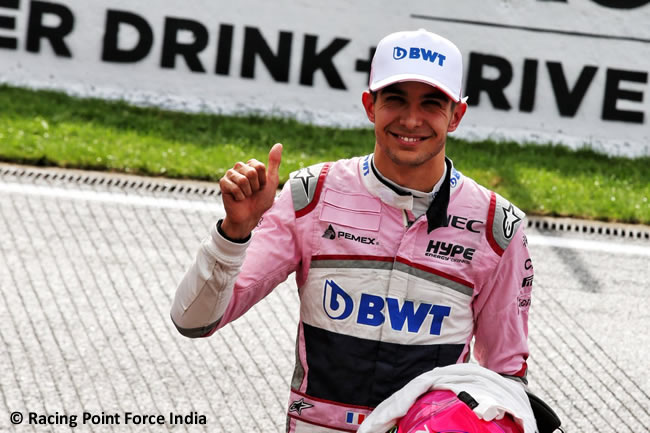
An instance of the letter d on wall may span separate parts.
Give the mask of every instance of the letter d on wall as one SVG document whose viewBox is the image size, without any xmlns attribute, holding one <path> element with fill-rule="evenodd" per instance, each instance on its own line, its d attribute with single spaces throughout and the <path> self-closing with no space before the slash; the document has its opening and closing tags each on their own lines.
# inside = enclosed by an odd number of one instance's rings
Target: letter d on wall
<svg viewBox="0 0 650 433">
<path fill-rule="evenodd" d="M 134 13 L 121 11 L 108 10 L 106 19 L 105 32 L 103 40 L 102 57 L 102 61 L 121 63 L 130 63 L 140 61 L 148 55 L 151 49 L 153 42 L 153 32 L 147 21 L 142 17 Z M 139 36 L 137 42 L 134 46 L 127 49 L 119 47 L 119 33 L 121 24 L 129 25 L 136 30 Z"/>
</svg>

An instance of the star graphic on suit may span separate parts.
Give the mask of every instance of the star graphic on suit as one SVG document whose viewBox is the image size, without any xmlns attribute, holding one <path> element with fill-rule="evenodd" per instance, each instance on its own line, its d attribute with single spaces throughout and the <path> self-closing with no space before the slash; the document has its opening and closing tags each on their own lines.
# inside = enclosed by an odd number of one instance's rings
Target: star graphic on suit
<svg viewBox="0 0 650 433">
<path fill-rule="evenodd" d="M 514 207 L 511 203 L 508 209 L 503 208 L 504 215 L 503 226 L 504 233 L 505 237 L 509 239 L 513 236 L 514 232 L 515 226 L 520 220 L 521 222 L 521 217 L 515 213 Z"/>
<path fill-rule="evenodd" d="M 289 408 L 288 412 L 297 412 L 300 416 L 301 414 L 302 410 L 308 409 L 314 407 L 314 405 L 306 402 L 305 403 L 304 398 L 300 398 L 302 399 L 293 402 Z"/>
<path fill-rule="evenodd" d="M 309 167 L 307 167 L 299 170 L 293 177 L 295 179 L 300 179 L 303 185 L 303 187 L 305 191 L 306 196 L 309 197 L 309 185 L 310 179 L 317 177 L 310 171 Z"/>
</svg>

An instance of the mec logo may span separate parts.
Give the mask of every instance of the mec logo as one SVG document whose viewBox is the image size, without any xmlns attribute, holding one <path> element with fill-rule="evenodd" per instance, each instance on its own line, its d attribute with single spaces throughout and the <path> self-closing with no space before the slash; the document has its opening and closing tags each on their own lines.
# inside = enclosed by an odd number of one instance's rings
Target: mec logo
<svg viewBox="0 0 650 433">
<path fill-rule="evenodd" d="M 419 59 L 433 63 L 437 61 L 438 65 L 442 67 L 446 58 L 446 56 L 437 52 L 429 50 L 425 48 L 417 47 L 410 47 L 408 50 L 398 46 L 393 47 L 393 58 L 396 60 L 401 60 L 407 57 L 407 54 L 410 59 Z"/>
<path fill-rule="evenodd" d="M 419 332 L 428 316 L 432 316 L 429 334 L 440 336 L 444 318 L 450 316 L 451 306 L 435 305 L 423 302 L 418 303 L 408 300 L 404 300 L 401 306 L 397 298 L 389 297 L 385 298 L 367 293 L 362 293 L 356 311 L 356 323 L 376 327 L 381 325 L 388 320 L 393 330 L 403 332 L 405 324 L 407 332 L 414 333 Z M 354 300 L 345 290 L 332 280 L 326 280 L 323 292 L 323 308 L 328 317 L 333 320 L 343 320 L 352 316 L 355 309 Z"/>
</svg>

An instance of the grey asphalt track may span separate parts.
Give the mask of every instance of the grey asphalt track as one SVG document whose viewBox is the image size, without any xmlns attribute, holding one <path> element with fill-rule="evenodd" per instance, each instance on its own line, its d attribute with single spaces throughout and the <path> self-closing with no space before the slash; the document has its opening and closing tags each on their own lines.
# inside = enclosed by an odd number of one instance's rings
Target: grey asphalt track
<svg viewBox="0 0 650 433">
<path fill-rule="evenodd" d="M 52 169 L 40 169 L 0 164 L 0 427 L 0 431 L 32 432 L 87 431 L 114 432 L 143 431 L 283 432 L 289 385 L 293 366 L 298 304 L 294 282 L 289 279 L 246 315 L 208 339 L 188 340 L 176 332 L 168 316 L 175 288 L 211 224 L 222 214 L 216 185 Z M 650 432 L 650 379 L 647 373 L 649 349 L 650 227 L 593 224 L 588 222 L 529 218 L 527 232 L 535 270 L 534 298 L 530 318 L 530 388 L 556 408 L 567 432 Z M 84 424 L 83 413 L 94 417 Z"/>
</svg>

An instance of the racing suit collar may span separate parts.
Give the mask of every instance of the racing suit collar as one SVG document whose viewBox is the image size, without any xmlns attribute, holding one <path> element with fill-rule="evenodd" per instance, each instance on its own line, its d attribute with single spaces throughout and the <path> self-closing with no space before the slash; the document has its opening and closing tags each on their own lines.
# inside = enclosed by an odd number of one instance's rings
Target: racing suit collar
<svg viewBox="0 0 650 433">
<path fill-rule="evenodd" d="M 360 159 L 359 167 L 361 179 L 370 193 L 389 206 L 405 210 L 412 210 L 413 206 L 413 195 L 409 192 L 387 182 L 383 182 L 376 171 L 372 159 L 374 155 L 370 154 Z M 428 226 L 426 231 L 429 233 L 435 229 L 447 225 L 447 210 L 449 202 L 451 190 L 451 177 L 454 176 L 454 190 L 459 184 L 460 175 L 453 167 L 453 163 L 449 158 L 445 157 L 446 170 L 445 174 L 445 178 L 426 212 Z"/>
<path fill-rule="evenodd" d="M 438 192 L 435 196 L 426 213 L 428 226 L 427 229 L 427 234 L 437 228 L 447 226 L 448 217 L 447 212 L 450 196 L 450 180 L 453 167 L 451 160 L 445 156 L 446 171 L 445 174 L 445 178 Z"/>
<path fill-rule="evenodd" d="M 411 193 L 400 189 L 396 186 L 382 182 L 373 166 L 373 153 L 360 159 L 359 169 L 361 178 L 364 185 L 372 195 L 376 197 L 389 206 L 404 210 L 411 210 L 413 207 L 413 197 Z"/>
</svg>

